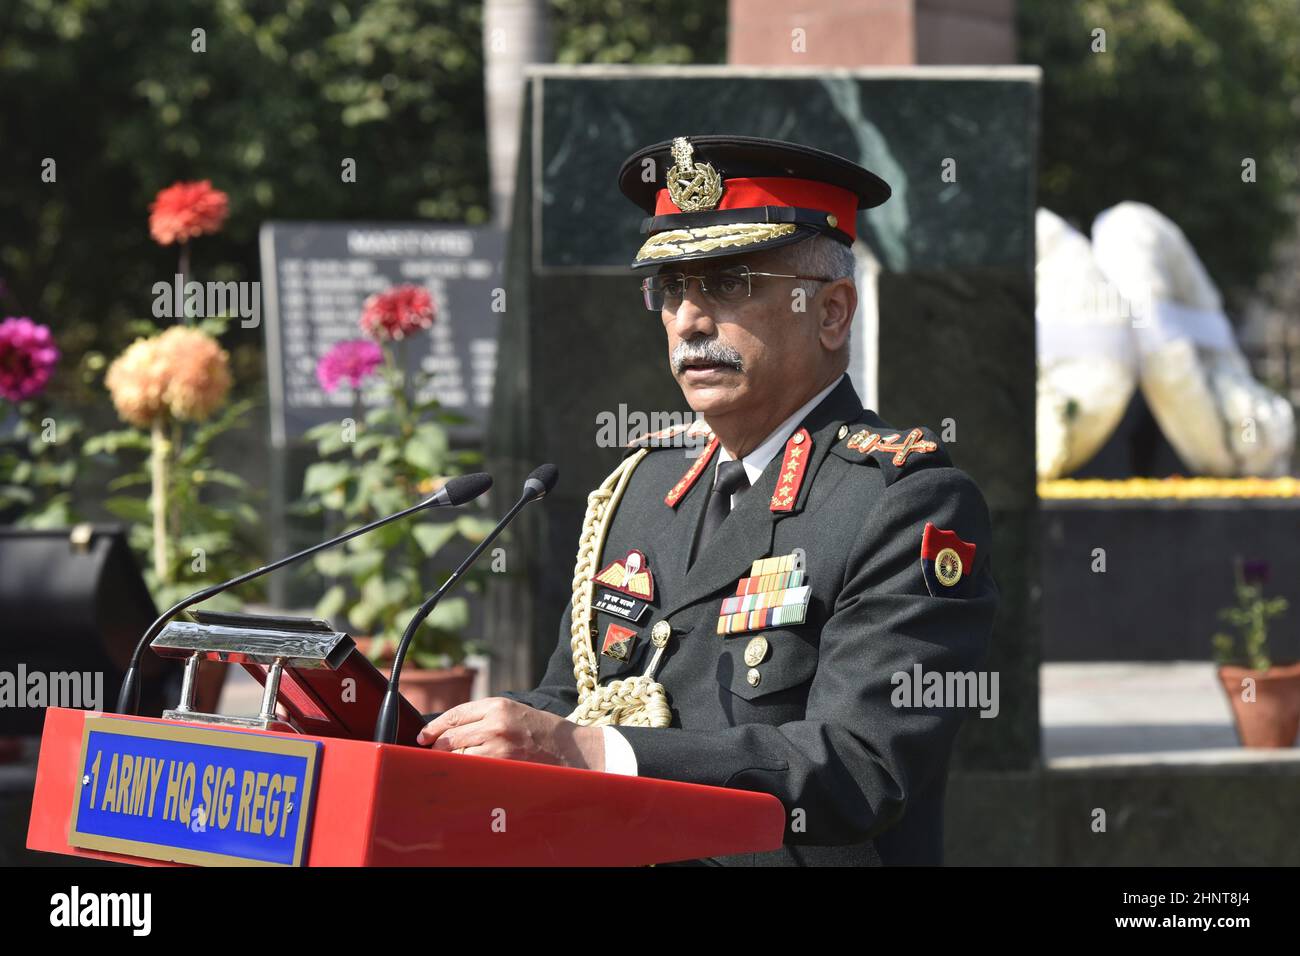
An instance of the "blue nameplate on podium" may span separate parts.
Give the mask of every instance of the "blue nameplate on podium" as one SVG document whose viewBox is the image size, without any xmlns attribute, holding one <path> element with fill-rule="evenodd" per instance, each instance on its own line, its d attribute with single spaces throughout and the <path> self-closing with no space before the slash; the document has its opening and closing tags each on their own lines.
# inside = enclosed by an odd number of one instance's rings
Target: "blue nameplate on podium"
<svg viewBox="0 0 1300 956">
<path fill-rule="evenodd" d="M 107 716 L 86 720 L 80 765 L 82 775 L 68 841 L 73 846 L 175 862 L 212 865 L 304 865 L 321 747 L 319 740 L 292 740 L 238 731 L 154 723 Z"/>
</svg>

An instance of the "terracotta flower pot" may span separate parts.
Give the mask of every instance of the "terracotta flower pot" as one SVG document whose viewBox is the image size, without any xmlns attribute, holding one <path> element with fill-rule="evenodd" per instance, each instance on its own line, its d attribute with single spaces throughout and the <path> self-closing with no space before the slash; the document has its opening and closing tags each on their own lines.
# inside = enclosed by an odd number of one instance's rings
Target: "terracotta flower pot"
<svg viewBox="0 0 1300 956">
<path fill-rule="evenodd" d="M 1265 671 L 1235 666 L 1220 666 L 1218 673 L 1232 708 L 1239 740 L 1242 746 L 1257 748 L 1283 748 L 1293 746 L 1300 727 L 1300 663 L 1273 666 Z M 1255 682 L 1255 700 L 1242 700 L 1244 678 L 1253 678 Z"/>
<path fill-rule="evenodd" d="M 461 665 L 445 668 L 428 669 L 416 667 L 408 657 L 403 667 L 401 681 L 401 694 L 422 714 L 441 712 L 471 700 L 473 683 L 477 674 L 477 669 Z M 374 638 L 360 637 L 353 639 L 359 651 L 368 655 Z M 391 652 L 375 664 L 385 676 L 391 676 Z"/>
<path fill-rule="evenodd" d="M 409 662 L 403 666 L 401 681 L 401 694 L 422 714 L 442 712 L 470 701 L 473 683 L 477 673 L 475 669 L 462 665 L 457 665 L 449 668 L 431 669 L 413 668 Z M 390 667 L 381 668 L 387 677 L 391 672 Z"/>
</svg>

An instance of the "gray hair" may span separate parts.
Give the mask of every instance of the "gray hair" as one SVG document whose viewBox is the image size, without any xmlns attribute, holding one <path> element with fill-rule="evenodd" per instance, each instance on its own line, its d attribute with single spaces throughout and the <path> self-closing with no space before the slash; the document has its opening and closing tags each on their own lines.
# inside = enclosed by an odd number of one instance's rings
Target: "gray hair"
<svg viewBox="0 0 1300 956">
<path fill-rule="evenodd" d="M 819 234 L 811 238 L 798 242 L 786 247 L 789 265 L 793 273 L 822 276 L 830 279 L 855 278 L 856 260 L 851 247 L 826 235 Z M 823 283 L 805 281 L 798 283 L 810 297 L 822 287 Z"/>
<path fill-rule="evenodd" d="M 815 275 L 829 279 L 856 278 L 856 257 L 851 247 L 826 235 L 820 234 L 813 237 L 784 247 L 790 272 L 806 275 Z M 796 283 L 809 299 L 826 285 L 822 282 L 802 281 Z M 847 363 L 850 344 L 847 336 L 841 350 Z"/>
</svg>

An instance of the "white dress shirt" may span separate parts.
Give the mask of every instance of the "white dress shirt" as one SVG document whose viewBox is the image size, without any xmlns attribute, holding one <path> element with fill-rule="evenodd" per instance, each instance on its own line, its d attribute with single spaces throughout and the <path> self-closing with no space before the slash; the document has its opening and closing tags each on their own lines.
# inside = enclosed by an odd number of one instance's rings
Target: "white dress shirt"
<svg viewBox="0 0 1300 956">
<path fill-rule="evenodd" d="M 821 402 L 842 380 L 842 376 L 815 395 L 775 429 L 752 451 L 741 460 L 751 487 L 755 484 L 769 463 L 783 447 L 799 422 Z M 624 736 L 611 726 L 604 726 L 605 772 L 627 775 L 637 775 L 636 755 Z M 717 482 L 718 466 L 723 462 L 735 460 L 725 447 L 721 447 L 710 488 Z M 733 494 L 731 504 L 734 509 L 737 502 L 737 496 Z"/>
</svg>

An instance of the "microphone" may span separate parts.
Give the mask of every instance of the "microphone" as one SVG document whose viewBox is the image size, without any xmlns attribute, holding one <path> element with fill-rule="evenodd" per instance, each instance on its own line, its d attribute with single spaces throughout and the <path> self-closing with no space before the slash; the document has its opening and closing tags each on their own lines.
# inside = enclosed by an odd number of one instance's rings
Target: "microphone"
<svg viewBox="0 0 1300 956">
<path fill-rule="evenodd" d="M 116 714 L 136 715 L 139 704 L 139 687 L 138 674 L 144 650 L 170 620 L 188 608 L 236 586 L 326 549 L 343 543 L 382 526 L 429 508 L 440 507 L 457 507 L 479 497 L 492 486 L 492 478 L 484 472 L 450 478 L 437 493 L 413 506 L 276 561 L 191 594 L 170 608 L 155 620 L 135 647 L 118 696 Z"/>
<path fill-rule="evenodd" d="M 487 547 L 528 503 L 541 498 L 552 491 L 558 479 L 558 470 L 555 465 L 547 463 L 538 467 L 526 478 L 521 496 L 494 528 L 461 563 L 435 593 L 424 602 L 410 620 L 396 651 L 389 680 L 376 723 L 374 741 L 380 743 L 394 743 L 398 719 L 400 677 L 404 659 L 416 632 L 443 596 L 462 576 Z"/>
</svg>

